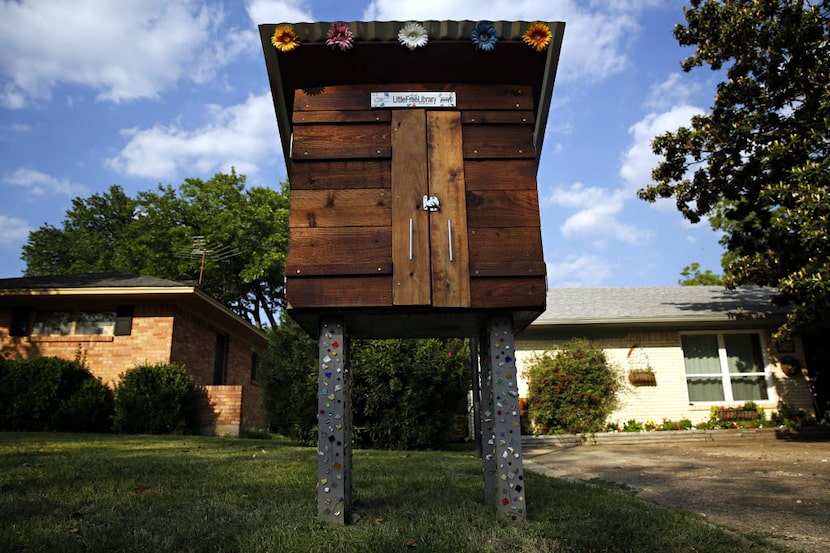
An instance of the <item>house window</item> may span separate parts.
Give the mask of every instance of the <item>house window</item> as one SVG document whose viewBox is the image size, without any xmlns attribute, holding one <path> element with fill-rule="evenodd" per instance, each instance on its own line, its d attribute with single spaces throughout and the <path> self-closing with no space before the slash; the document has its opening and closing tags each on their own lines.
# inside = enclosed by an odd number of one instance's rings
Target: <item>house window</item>
<svg viewBox="0 0 830 553">
<path fill-rule="evenodd" d="M 226 367 L 228 343 L 229 337 L 222 334 L 217 334 L 216 337 L 214 357 L 214 370 L 213 385 L 221 385 L 225 384 L 225 372 Z"/>
<path fill-rule="evenodd" d="M 735 402 L 767 400 L 769 375 L 766 369 L 759 333 L 724 333 L 722 334 L 687 334 L 681 336 L 686 378 L 690 402 Z"/>
<path fill-rule="evenodd" d="M 50 336 L 87 335 L 113 335 L 115 327 L 116 317 L 116 311 L 39 311 L 35 315 L 32 331 L 32 335 Z"/>
<path fill-rule="evenodd" d="M 257 374 L 259 362 L 259 355 L 257 351 L 252 351 L 251 362 L 251 380 L 256 382 L 257 378 Z"/>
</svg>

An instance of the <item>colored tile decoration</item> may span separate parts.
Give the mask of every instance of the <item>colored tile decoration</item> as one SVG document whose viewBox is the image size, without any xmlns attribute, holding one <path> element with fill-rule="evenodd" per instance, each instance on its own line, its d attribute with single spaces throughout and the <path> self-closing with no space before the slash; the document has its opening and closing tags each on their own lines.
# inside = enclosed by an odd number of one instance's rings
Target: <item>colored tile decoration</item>
<svg viewBox="0 0 830 553">
<path fill-rule="evenodd" d="M 509 317 L 493 317 L 489 327 L 489 353 L 492 375 L 492 384 L 491 389 L 492 403 L 489 411 L 493 420 L 493 460 L 495 464 L 495 489 L 496 507 L 499 515 L 511 521 L 524 520 L 526 513 L 525 509 L 524 484 L 521 447 L 521 431 L 519 414 L 518 393 L 514 355 L 514 340 L 512 322 Z M 487 467 L 485 458 L 485 472 Z"/>
<path fill-rule="evenodd" d="M 326 522 L 343 525 L 351 521 L 351 437 L 350 374 L 344 345 L 346 341 L 344 325 L 339 319 L 321 321 L 319 344 L 318 443 L 318 515 Z"/>
</svg>

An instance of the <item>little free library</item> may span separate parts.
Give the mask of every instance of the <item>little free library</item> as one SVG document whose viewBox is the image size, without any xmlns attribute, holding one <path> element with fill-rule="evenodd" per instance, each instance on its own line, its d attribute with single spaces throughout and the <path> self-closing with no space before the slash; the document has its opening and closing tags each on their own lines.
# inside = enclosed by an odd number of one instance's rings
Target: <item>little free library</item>
<svg viewBox="0 0 830 553">
<path fill-rule="evenodd" d="M 270 23 L 259 26 L 282 149 L 290 182 L 289 251 L 286 269 L 287 312 L 318 341 L 318 515 L 327 522 L 343 525 L 351 520 L 351 438 L 349 338 L 470 337 L 478 344 L 480 363 L 473 385 L 482 447 L 485 499 L 507 521 L 520 521 L 526 517 L 514 337 L 545 310 L 546 284 L 536 178 L 564 29 L 563 22 L 489 21 L 360 22 Z"/>
</svg>

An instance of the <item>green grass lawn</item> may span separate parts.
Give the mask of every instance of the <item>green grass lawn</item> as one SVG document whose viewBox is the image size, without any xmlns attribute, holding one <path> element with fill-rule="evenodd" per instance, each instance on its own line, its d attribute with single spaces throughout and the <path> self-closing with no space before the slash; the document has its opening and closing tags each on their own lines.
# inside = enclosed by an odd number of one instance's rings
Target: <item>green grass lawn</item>
<svg viewBox="0 0 830 553">
<path fill-rule="evenodd" d="M 669 511 L 603 487 L 575 484 L 526 472 L 528 521 L 517 525 L 504 524 L 484 505 L 481 463 L 471 452 L 400 452 L 359 450 L 354 452 L 354 510 L 361 518 L 348 527 L 328 527 L 316 519 L 316 449 L 292 446 L 284 441 L 194 437 L 0 433 L 0 552 L 186 552 L 263 551 L 286 552 L 602 552 L 758 552 L 787 550 L 720 531 L 694 515 Z"/>
</svg>

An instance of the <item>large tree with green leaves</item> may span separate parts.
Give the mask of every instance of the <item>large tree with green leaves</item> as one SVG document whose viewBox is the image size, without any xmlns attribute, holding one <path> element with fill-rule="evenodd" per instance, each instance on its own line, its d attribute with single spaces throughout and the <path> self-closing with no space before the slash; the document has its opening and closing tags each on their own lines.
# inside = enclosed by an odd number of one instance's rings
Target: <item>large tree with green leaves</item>
<svg viewBox="0 0 830 553">
<path fill-rule="evenodd" d="M 678 280 L 678 284 L 685 286 L 703 286 L 722 285 L 723 281 L 722 277 L 714 273 L 710 270 L 701 271 L 699 262 L 693 262 L 682 270 L 680 274 L 683 278 Z"/>
<path fill-rule="evenodd" d="M 208 180 L 189 178 L 177 188 L 167 185 L 129 197 L 120 186 L 113 185 L 106 191 L 87 198 L 74 198 L 60 228 L 47 224 L 32 232 L 23 248 L 27 276 L 113 271 L 132 272 L 174 280 L 197 280 L 201 273 L 201 285 L 204 290 L 239 314 L 258 324 L 264 312 L 271 327 L 277 326 L 275 315 L 283 305 L 284 270 L 288 237 L 288 188 L 285 183 L 280 190 L 262 187 L 245 188 L 245 177 L 232 171 L 229 175 L 220 173 Z M 221 250 L 222 256 L 210 255 Z"/>
<path fill-rule="evenodd" d="M 801 328 L 830 327 L 830 136 L 830 0 L 693 0 L 685 11 L 686 25 L 677 25 L 673 32 L 680 45 L 696 48 L 680 65 L 685 72 L 706 65 L 723 75 L 709 113 L 694 117 L 690 125 L 654 138 L 653 151 L 663 158 L 652 173 L 653 183 L 638 192 L 647 201 L 673 197 L 684 217 L 695 223 L 710 215 L 715 226 L 724 232 L 726 285 L 756 284 L 778 287 L 777 302 L 794 306 L 787 322 L 780 330 L 782 335 Z"/>
</svg>

